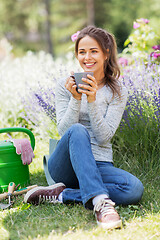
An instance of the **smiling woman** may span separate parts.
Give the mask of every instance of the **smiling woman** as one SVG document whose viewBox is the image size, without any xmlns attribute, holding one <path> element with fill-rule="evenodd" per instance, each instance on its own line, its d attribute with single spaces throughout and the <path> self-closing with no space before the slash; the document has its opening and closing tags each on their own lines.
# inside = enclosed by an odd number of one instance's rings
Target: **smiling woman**
<svg viewBox="0 0 160 240">
<path fill-rule="evenodd" d="M 87 78 L 82 78 L 85 84 L 81 84 L 82 89 L 77 90 L 75 79 L 71 76 L 65 78 L 57 81 L 56 94 L 56 109 L 57 125 L 59 133 L 62 136 L 55 150 L 50 157 L 48 161 L 48 170 L 51 177 L 57 184 L 47 187 L 39 187 L 27 193 L 25 197 L 25 202 L 33 203 L 37 204 L 45 200 L 57 201 L 65 203 L 72 202 L 81 202 L 87 208 L 93 209 L 98 225 L 107 229 L 120 228 L 122 224 L 120 217 L 114 207 L 115 204 L 132 204 L 136 203 L 141 199 L 143 191 L 143 186 L 139 179 L 124 170 L 114 167 L 113 162 L 111 139 L 114 135 L 119 125 L 126 105 L 127 97 L 127 91 L 118 78 L 120 73 L 117 61 L 117 50 L 115 41 L 112 35 L 102 29 L 94 27 L 85 27 L 78 35 L 75 47 L 76 56 L 81 66 L 85 72 L 93 72 L 94 76 L 87 74 Z M 74 75 L 73 71 L 70 75 Z"/>
<path fill-rule="evenodd" d="M 120 69 L 117 60 L 117 45 L 115 41 L 114 36 L 110 33 L 106 31 L 99 28 L 88 27 L 83 29 L 84 30 L 77 34 L 77 40 L 75 46 L 75 53 L 78 58 L 78 51 L 80 47 L 80 44 L 84 44 L 83 43 L 84 38 L 90 38 L 90 43 L 87 44 L 93 44 L 93 48 L 95 47 L 97 48 L 92 50 L 100 51 L 102 55 L 102 59 L 103 65 L 100 67 L 103 67 L 103 71 L 102 75 L 104 75 L 102 79 L 99 75 L 101 79 L 100 81 L 104 81 L 111 89 L 113 93 L 113 95 L 117 93 L 120 97 L 120 88 L 118 83 L 118 79 L 120 75 Z"/>
<path fill-rule="evenodd" d="M 104 53 L 99 45 L 96 40 L 88 36 L 85 36 L 79 43 L 77 57 L 78 60 L 81 66 L 86 72 L 88 71 L 92 71 L 96 80 L 99 89 L 105 85 L 104 76 L 105 78 L 104 71 L 104 62 L 107 58 L 107 53 L 108 52 Z"/>
</svg>

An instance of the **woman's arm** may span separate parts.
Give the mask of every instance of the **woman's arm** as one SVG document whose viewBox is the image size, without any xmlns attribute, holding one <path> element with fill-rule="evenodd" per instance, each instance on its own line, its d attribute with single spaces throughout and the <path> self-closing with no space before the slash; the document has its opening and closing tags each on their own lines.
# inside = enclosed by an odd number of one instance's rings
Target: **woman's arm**
<svg viewBox="0 0 160 240">
<path fill-rule="evenodd" d="M 113 137 L 120 123 L 126 104 L 127 100 L 127 92 L 126 88 L 122 85 L 121 95 L 121 99 L 117 96 L 109 103 L 107 111 L 105 116 L 103 116 L 98 106 L 96 101 L 89 103 L 88 104 L 88 108 L 89 114 L 92 130 L 97 141 L 100 145 L 102 145 Z"/>
<path fill-rule="evenodd" d="M 65 81 L 59 81 L 57 82 L 56 91 L 56 110 L 57 126 L 59 134 L 62 136 L 68 128 L 74 124 L 79 122 L 79 114 L 81 102 L 81 100 L 76 100 L 65 87 Z"/>
</svg>

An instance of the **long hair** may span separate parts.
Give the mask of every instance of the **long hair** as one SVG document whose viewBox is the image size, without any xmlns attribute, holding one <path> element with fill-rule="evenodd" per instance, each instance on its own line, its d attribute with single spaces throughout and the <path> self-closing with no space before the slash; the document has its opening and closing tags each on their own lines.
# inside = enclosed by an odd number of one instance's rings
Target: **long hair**
<svg viewBox="0 0 160 240">
<path fill-rule="evenodd" d="M 108 85 L 111 89 L 113 93 L 113 97 L 116 94 L 118 94 L 119 98 L 121 96 L 120 91 L 120 87 L 118 79 L 120 75 L 120 70 L 117 59 L 117 45 L 114 36 L 110 33 L 103 29 L 94 27 L 95 26 L 88 26 L 81 30 L 76 41 L 75 46 L 75 51 L 76 57 L 78 54 L 78 49 L 79 41 L 83 38 L 88 35 L 90 37 L 96 40 L 98 43 L 102 50 L 105 55 L 107 54 L 107 58 L 104 63 L 104 78 L 106 85 Z"/>
</svg>

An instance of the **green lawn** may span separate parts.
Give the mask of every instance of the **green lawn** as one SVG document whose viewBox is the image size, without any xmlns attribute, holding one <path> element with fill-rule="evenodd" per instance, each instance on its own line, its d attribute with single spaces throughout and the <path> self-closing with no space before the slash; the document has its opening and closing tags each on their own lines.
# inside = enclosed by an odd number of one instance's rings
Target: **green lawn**
<svg viewBox="0 0 160 240">
<path fill-rule="evenodd" d="M 160 222 L 159 201 L 160 197 L 159 190 L 159 169 L 157 166 L 149 171 L 138 169 L 133 163 L 131 164 L 125 160 L 126 156 L 124 154 L 123 164 L 117 163 L 124 168 L 132 172 L 138 176 L 144 184 L 145 190 L 142 200 L 139 205 L 123 207 L 116 207 L 123 220 L 124 227 L 120 230 L 106 231 L 98 228 L 92 211 L 87 210 L 81 205 L 69 205 L 57 204 L 55 205 L 48 203 L 38 206 L 31 206 L 33 205 L 23 203 L 23 196 L 13 197 L 14 204 L 12 208 L 5 210 L 0 210 L 0 240 L 19 240 L 26 239 L 31 240 L 36 239 L 41 240 L 62 239 L 77 240 L 81 239 L 85 240 L 89 239 L 130 240 L 130 239 L 137 240 L 150 240 L 160 239 Z M 48 143 L 39 140 L 36 141 L 35 158 L 30 166 L 30 176 L 31 184 L 47 185 L 43 170 L 42 159 L 44 154 L 48 154 Z"/>
</svg>

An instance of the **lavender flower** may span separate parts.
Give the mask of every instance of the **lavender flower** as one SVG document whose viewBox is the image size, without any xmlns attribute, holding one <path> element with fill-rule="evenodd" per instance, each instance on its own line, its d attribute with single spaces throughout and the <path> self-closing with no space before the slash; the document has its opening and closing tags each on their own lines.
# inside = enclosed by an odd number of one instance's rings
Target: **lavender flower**
<svg viewBox="0 0 160 240">
<path fill-rule="evenodd" d="M 147 66 L 143 63 L 137 61 L 135 66 L 129 66 L 123 69 L 123 80 L 125 84 L 129 91 L 129 95 L 127 105 L 123 115 L 121 126 L 122 130 L 127 127 L 130 129 L 133 129 L 142 122 L 144 126 L 149 123 L 154 123 L 155 128 L 157 132 L 160 130 L 160 74 L 159 70 L 160 66 L 149 62 Z"/>
<path fill-rule="evenodd" d="M 38 101 L 39 106 L 41 106 L 43 110 L 44 110 L 48 117 L 49 116 L 51 119 L 51 120 L 55 121 L 55 106 L 53 106 L 46 102 L 42 97 L 42 96 L 36 93 L 35 94 L 35 95 Z"/>
</svg>

